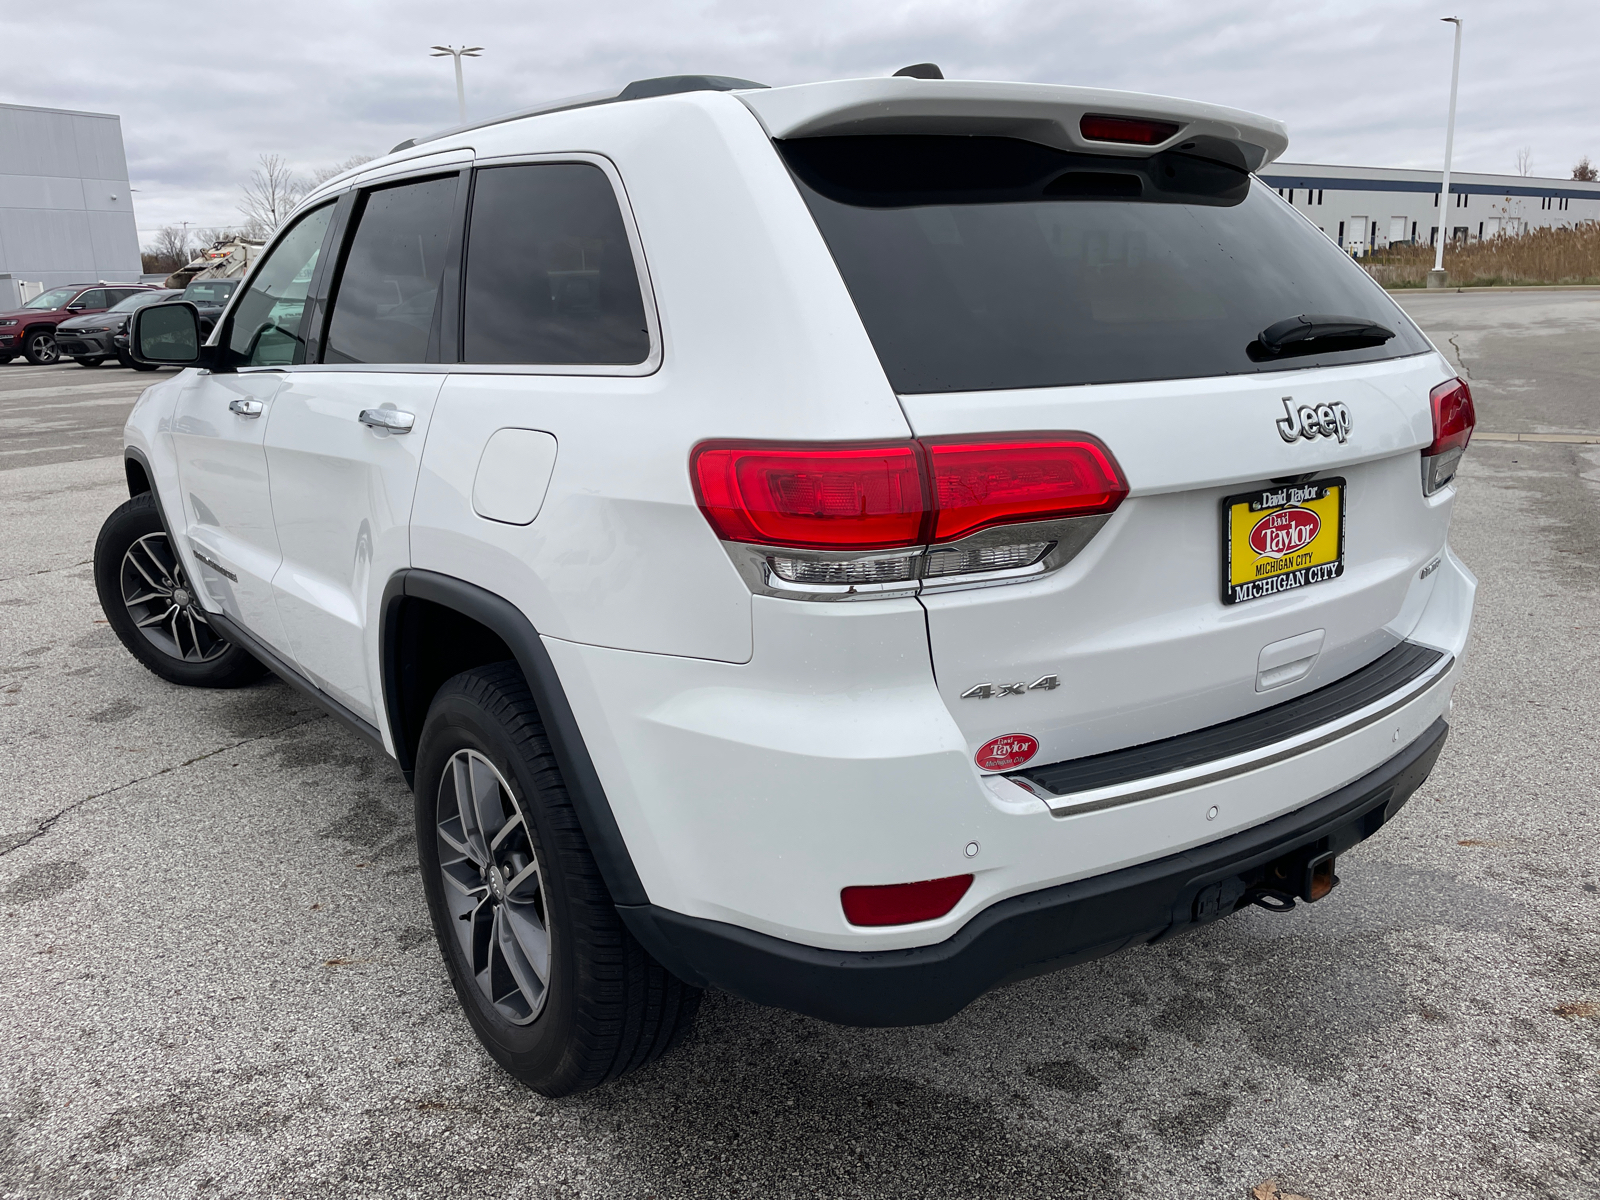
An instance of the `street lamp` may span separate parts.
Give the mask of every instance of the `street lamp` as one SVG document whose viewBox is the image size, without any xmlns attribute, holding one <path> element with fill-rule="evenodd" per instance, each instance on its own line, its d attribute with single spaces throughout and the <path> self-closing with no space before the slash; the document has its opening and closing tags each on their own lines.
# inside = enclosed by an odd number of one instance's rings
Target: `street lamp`
<svg viewBox="0 0 1600 1200">
<path fill-rule="evenodd" d="M 466 117 L 462 63 L 462 57 L 479 57 L 483 47 L 468 47 L 458 48 L 437 45 L 430 48 L 436 52 L 429 56 L 438 57 L 451 56 L 454 62 L 458 101 L 459 123 L 466 124 Z"/>
<path fill-rule="evenodd" d="M 1454 50 L 1447 127 L 1447 132 L 1440 197 L 1440 223 L 1436 246 L 1436 261 L 1427 281 L 1428 288 L 1443 288 L 1448 279 L 1442 264 L 1444 247 L 1449 229 L 1450 176 L 1457 97 L 1463 19 L 1458 17 L 1441 18 L 1441 21 L 1455 25 Z"/>
</svg>

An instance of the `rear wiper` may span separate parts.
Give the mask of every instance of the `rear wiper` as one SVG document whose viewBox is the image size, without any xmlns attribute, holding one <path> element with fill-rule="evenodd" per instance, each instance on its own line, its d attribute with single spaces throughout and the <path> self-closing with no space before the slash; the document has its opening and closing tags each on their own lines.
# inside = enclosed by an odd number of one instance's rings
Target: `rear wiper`
<svg viewBox="0 0 1600 1200">
<path fill-rule="evenodd" d="M 1394 331 L 1364 318 L 1333 315 L 1302 315 L 1270 324 L 1247 348 L 1248 357 L 1258 362 L 1281 358 L 1353 350 L 1382 345 L 1395 336 Z"/>
</svg>

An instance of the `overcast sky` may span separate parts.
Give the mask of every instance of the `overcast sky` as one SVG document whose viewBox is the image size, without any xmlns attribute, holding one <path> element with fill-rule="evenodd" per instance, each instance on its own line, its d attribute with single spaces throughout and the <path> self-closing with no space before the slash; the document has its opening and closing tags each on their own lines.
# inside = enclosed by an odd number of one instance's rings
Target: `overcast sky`
<svg viewBox="0 0 1600 1200">
<path fill-rule="evenodd" d="M 0 101 L 120 114 L 142 239 L 179 220 L 206 227 L 236 223 L 239 187 L 261 153 L 280 153 L 302 172 L 386 150 L 404 138 L 457 123 L 451 62 L 427 56 L 432 42 L 482 45 L 484 56 L 466 63 L 469 119 L 666 73 L 725 73 L 774 85 L 888 73 L 911 62 L 936 61 L 948 77 L 1065 83 L 1163 93 L 1241 107 L 1284 120 L 1291 134 L 1288 162 L 1438 167 L 1442 152 L 1452 40 L 1441 15 L 1466 17 L 1455 165 L 1462 170 L 1513 173 L 1518 149 L 1530 146 L 1534 173 L 1565 177 L 1581 154 L 1600 159 L 1600 4 L 1590 0 L 1467 0 L 1463 3 L 1246 0 L 876 0 L 589 0 L 579 5 L 500 0 L 194 2 L 142 0 L 135 4 L 34 5 L 8 35 Z"/>
</svg>

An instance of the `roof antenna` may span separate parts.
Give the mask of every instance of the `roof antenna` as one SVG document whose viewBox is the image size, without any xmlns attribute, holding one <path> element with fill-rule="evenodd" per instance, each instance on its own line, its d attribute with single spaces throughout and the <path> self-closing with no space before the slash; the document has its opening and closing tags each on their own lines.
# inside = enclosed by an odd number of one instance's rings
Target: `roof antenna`
<svg viewBox="0 0 1600 1200">
<path fill-rule="evenodd" d="M 907 77 L 921 79 L 944 79 L 945 77 L 940 67 L 936 64 L 930 62 L 911 65 L 894 72 L 894 77 Z"/>
</svg>

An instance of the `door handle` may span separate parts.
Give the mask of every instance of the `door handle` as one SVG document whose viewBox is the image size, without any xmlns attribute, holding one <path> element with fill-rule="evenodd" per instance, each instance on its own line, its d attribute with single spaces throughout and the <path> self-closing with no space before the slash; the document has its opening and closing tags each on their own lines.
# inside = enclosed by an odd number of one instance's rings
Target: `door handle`
<svg viewBox="0 0 1600 1200">
<path fill-rule="evenodd" d="M 259 417 L 264 412 L 264 404 L 261 400 L 249 399 L 234 399 L 229 402 L 229 410 L 238 415 L 249 418 Z"/>
<path fill-rule="evenodd" d="M 410 432 L 414 425 L 415 419 L 414 414 L 390 408 L 364 409 L 359 414 L 358 419 L 361 423 L 373 428 L 395 434 L 404 434 Z"/>
</svg>

